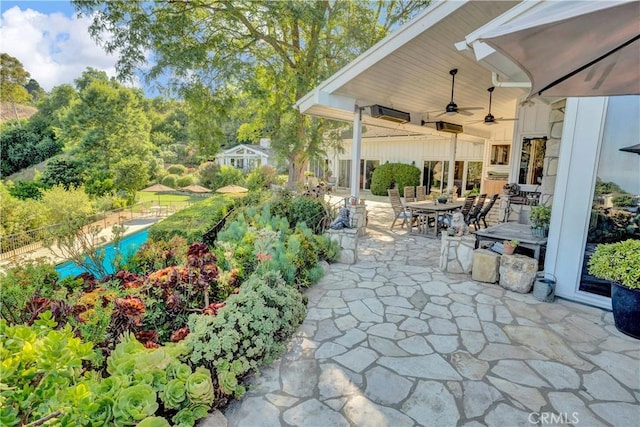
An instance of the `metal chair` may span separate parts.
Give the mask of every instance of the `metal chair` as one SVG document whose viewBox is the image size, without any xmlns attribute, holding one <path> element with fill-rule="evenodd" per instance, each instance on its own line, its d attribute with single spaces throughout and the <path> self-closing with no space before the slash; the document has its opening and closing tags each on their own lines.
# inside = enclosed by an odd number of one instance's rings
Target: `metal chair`
<svg viewBox="0 0 640 427">
<path fill-rule="evenodd" d="M 486 222 L 486 216 L 494 205 L 500 194 L 494 194 L 490 199 L 488 203 L 484 206 L 476 217 L 472 219 L 473 224 L 475 229 L 478 230 L 480 226 L 479 222 L 482 221 L 486 229 L 488 226 Z"/>
<path fill-rule="evenodd" d="M 408 219 L 412 221 L 415 216 L 411 212 L 407 211 L 402 203 L 399 193 L 398 189 L 389 189 L 388 192 L 389 199 L 395 216 L 390 228 L 391 230 L 398 219 L 402 219 L 401 229 L 405 225 Z"/>
<path fill-rule="evenodd" d="M 405 186 L 404 189 L 404 198 L 405 202 L 412 202 L 416 200 L 415 195 L 415 187 L 411 186 Z"/>
</svg>

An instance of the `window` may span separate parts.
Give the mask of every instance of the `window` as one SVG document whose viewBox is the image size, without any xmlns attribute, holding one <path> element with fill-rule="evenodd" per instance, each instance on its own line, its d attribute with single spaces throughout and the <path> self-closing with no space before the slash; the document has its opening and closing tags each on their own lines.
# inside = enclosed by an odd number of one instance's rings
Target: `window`
<svg viewBox="0 0 640 427">
<path fill-rule="evenodd" d="M 370 189 L 371 181 L 373 172 L 381 163 L 377 160 L 370 160 L 360 159 L 360 188 L 366 189 Z"/>
<path fill-rule="evenodd" d="M 518 176 L 518 183 L 525 185 L 538 185 L 543 175 L 543 167 L 546 148 L 547 137 L 540 138 L 523 138 L 522 148 L 520 156 L 520 164 Z"/>
<path fill-rule="evenodd" d="M 339 166 L 338 187 L 350 187 L 351 173 L 351 160 L 339 160 Z"/>
<path fill-rule="evenodd" d="M 491 145 L 490 162 L 491 165 L 508 165 L 509 163 L 510 145 Z"/>
<path fill-rule="evenodd" d="M 482 173 L 482 168 L 483 162 L 469 161 L 467 164 L 467 174 L 465 186 L 465 190 L 468 191 L 474 190 L 475 188 L 480 189 Z"/>
<path fill-rule="evenodd" d="M 426 185 L 427 194 L 431 194 L 432 191 L 441 192 L 442 190 L 447 188 L 449 161 L 432 161 L 426 160 L 423 165 L 423 185 Z"/>
</svg>

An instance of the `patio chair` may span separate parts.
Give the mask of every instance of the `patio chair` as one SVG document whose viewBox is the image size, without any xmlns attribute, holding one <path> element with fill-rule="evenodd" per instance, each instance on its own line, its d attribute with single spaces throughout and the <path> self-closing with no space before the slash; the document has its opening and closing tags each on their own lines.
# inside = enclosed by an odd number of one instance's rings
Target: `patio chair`
<svg viewBox="0 0 640 427">
<path fill-rule="evenodd" d="M 461 206 L 460 211 L 465 219 L 465 221 L 476 199 L 476 196 L 467 196 L 462 207 Z M 438 222 L 445 228 L 451 225 L 452 213 L 447 213 L 438 216 Z"/>
<path fill-rule="evenodd" d="M 484 222 L 483 223 L 485 228 L 489 227 L 488 226 L 485 219 L 487 215 L 494 205 L 500 194 L 494 194 L 490 199 L 488 203 L 484 206 L 476 217 L 472 219 L 473 224 L 475 229 L 478 230 L 480 227 L 480 221 Z"/>
<path fill-rule="evenodd" d="M 416 187 L 416 201 L 425 201 L 426 199 L 426 186 L 420 186 Z"/>
<path fill-rule="evenodd" d="M 405 202 L 411 202 L 415 201 L 415 187 L 411 186 L 405 186 L 404 189 L 404 198 Z"/>
<path fill-rule="evenodd" d="M 470 226 L 471 222 L 480 212 L 481 211 L 487 196 L 487 194 L 480 194 L 477 198 L 476 202 L 475 203 L 471 208 L 465 217 L 465 222 Z"/>
<path fill-rule="evenodd" d="M 388 194 L 391 205 L 394 212 L 394 219 L 391 225 L 390 229 L 392 229 L 398 219 L 402 219 L 401 229 L 405 225 L 408 219 L 413 221 L 414 215 L 409 211 L 407 211 L 402 203 L 399 193 L 398 189 L 389 189 Z"/>
</svg>

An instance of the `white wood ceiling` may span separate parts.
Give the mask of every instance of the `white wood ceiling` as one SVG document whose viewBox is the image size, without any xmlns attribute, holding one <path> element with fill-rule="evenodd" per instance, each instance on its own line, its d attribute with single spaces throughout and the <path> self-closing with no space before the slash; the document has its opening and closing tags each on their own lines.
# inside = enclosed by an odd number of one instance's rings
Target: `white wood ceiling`
<svg viewBox="0 0 640 427">
<path fill-rule="evenodd" d="M 477 62 L 470 51 L 460 53 L 453 44 L 463 40 L 467 35 L 512 7 L 519 2 L 497 1 L 471 1 L 371 66 L 366 70 L 337 89 L 333 93 L 357 99 L 359 105 L 379 104 L 411 113 L 413 124 L 422 120 L 441 120 L 461 124 L 468 128 L 476 127 L 480 131 L 487 131 L 489 127 L 481 123 L 472 124 L 468 122 L 481 121 L 487 113 L 489 95 L 486 89 L 492 86 L 491 72 Z M 508 118 L 514 117 L 517 98 L 526 93 L 524 89 L 497 87 L 493 93 L 492 114 L 497 118 L 503 117 Z M 483 107 L 472 111 L 472 117 L 460 114 L 436 116 L 445 109 L 451 98 L 451 76 L 448 71 L 457 67 L 454 98 L 459 108 L 470 107 Z M 504 126 L 514 122 L 503 122 Z"/>
</svg>

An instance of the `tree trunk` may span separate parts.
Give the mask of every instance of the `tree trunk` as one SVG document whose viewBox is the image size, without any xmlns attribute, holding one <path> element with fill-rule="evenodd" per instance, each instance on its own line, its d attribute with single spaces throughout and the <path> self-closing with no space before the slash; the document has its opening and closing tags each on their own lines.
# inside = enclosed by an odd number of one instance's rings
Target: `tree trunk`
<svg viewBox="0 0 640 427">
<path fill-rule="evenodd" d="M 304 182 L 304 171 L 306 170 L 308 163 L 308 154 L 307 152 L 308 146 L 306 134 L 305 119 L 304 115 L 298 113 L 297 122 L 297 138 L 298 140 L 293 152 L 290 153 L 289 160 L 289 178 L 287 186 L 291 189 L 296 188 L 297 184 L 300 184 Z"/>
<path fill-rule="evenodd" d="M 307 167 L 308 161 L 304 153 L 296 152 L 291 154 L 289 161 L 289 179 L 287 185 L 290 189 L 294 189 L 299 184 L 304 183 L 304 172 Z"/>
<path fill-rule="evenodd" d="M 15 113 L 17 123 L 19 128 L 23 127 L 21 125 L 20 119 L 16 108 L 15 102 L 12 101 L 11 104 L 14 110 L 14 115 Z"/>
</svg>

